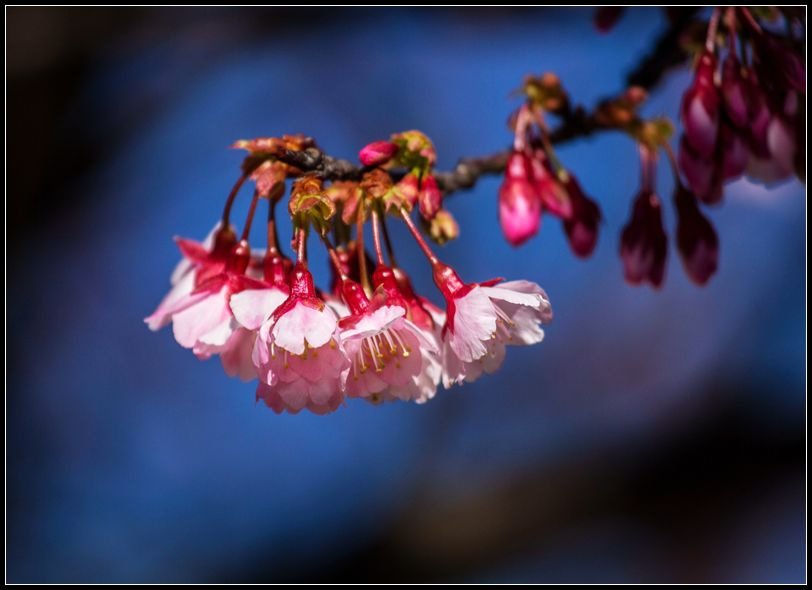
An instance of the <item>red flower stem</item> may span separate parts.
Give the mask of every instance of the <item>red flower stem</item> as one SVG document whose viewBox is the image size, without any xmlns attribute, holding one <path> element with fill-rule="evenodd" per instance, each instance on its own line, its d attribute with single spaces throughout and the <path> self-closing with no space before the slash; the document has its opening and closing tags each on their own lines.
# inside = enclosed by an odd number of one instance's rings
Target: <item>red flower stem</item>
<svg viewBox="0 0 812 590">
<path fill-rule="evenodd" d="M 390 263 L 391 267 L 397 267 L 393 246 L 390 237 L 386 220 L 386 216 L 385 214 L 381 216 L 381 226 L 383 237 Z"/>
<path fill-rule="evenodd" d="M 241 241 L 248 240 L 249 235 L 256 209 L 259 198 L 259 191 L 255 190 L 249 209 L 241 237 Z"/>
<path fill-rule="evenodd" d="M 298 229 L 297 246 L 297 262 L 304 264 L 306 264 L 306 231 L 303 227 Z"/>
<path fill-rule="evenodd" d="M 371 293 L 371 285 L 366 262 L 366 253 L 364 245 L 364 203 L 362 199 L 359 199 L 359 204 L 357 213 L 356 234 L 356 245 L 359 264 L 359 271 L 362 287 L 366 293 Z"/>
<path fill-rule="evenodd" d="M 345 280 L 348 278 L 343 269 L 338 254 L 327 236 L 319 234 L 328 252 L 331 261 L 336 270 L 337 273 L 341 280 Z"/>
<path fill-rule="evenodd" d="M 639 145 L 641 161 L 641 176 L 642 190 L 655 192 L 656 174 L 656 153 L 654 153 L 647 147 L 641 143 Z"/>
<path fill-rule="evenodd" d="M 382 265 L 385 264 L 381 243 L 379 214 L 376 206 L 373 205 L 371 209 L 373 238 L 378 265 Z"/>
<path fill-rule="evenodd" d="M 244 173 L 237 181 L 230 192 L 225 205 L 222 217 L 222 226 L 227 229 L 230 221 L 230 214 L 233 204 L 238 193 L 242 186 L 248 178 L 248 174 Z"/>
<path fill-rule="evenodd" d="M 705 44 L 706 51 L 713 53 L 715 44 L 715 39 L 717 34 L 719 22 L 722 14 L 722 9 L 716 6 L 713 11 L 709 22 Z"/>
<path fill-rule="evenodd" d="M 268 219 L 267 226 L 267 253 L 280 253 L 280 247 L 277 230 L 276 231 L 275 211 L 277 200 L 273 199 L 269 199 Z"/>
<path fill-rule="evenodd" d="M 544 117 L 543 112 L 540 108 L 535 114 L 535 118 L 541 132 L 540 135 L 544 151 L 550 160 L 557 174 L 560 176 L 562 172 L 567 173 L 563 165 L 558 158 L 556 153 L 550 140 L 549 130 Z"/>
<path fill-rule="evenodd" d="M 742 15 L 747 23 L 753 30 L 756 34 L 761 35 L 763 31 L 762 32 L 762 28 L 753 16 L 749 9 L 745 7 L 739 7 L 739 10 Z"/>
<path fill-rule="evenodd" d="M 672 148 L 669 143 L 663 143 L 662 146 L 666 153 L 668 157 L 671 167 L 674 178 L 675 184 L 678 187 L 682 185 L 681 178 L 679 173 L 679 169 L 676 157 Z"/>
<path fill-rule="evenodd" d="M 401 208 L 401 216 L 426 257 L 433 266 L 439 264 L 439 260 L 432 251 L 414 224 L 408 212 Z"/>
</svg>

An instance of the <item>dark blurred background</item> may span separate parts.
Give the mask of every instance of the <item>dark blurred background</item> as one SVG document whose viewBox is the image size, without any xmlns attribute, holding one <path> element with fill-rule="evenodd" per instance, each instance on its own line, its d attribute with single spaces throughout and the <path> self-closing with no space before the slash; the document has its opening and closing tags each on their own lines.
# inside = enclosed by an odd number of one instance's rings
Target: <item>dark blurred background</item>
<svg viewBox="0 0 812 590">
<path fill-rule="evenodd" d="M 492 152 L 511 140 L 504 121 L 516 102 L 508 96 L 527 72 L 556 71 L 576 100 L 588 104 L 621 89 L 623 78 L 666 24 L 658 9 L 631 9 L 608 36 L 595 33 L 589 9 L 528 10 L 272 9 L 86 9 L 9 7 L 7 15 L 7 579 L 14 582 L 410 581 L 669 582 L 799 582 L 805 580 L 805 188 L 794 181 L 769 190 L 742 180 L 728 187 L 725 205 L 711 212 L 722 242 L 720 272 L 705 289 L 690 285 L 672 251 L 663 291 L 625 286 L 616 250 L 639 175 L 635 149 L 627 139 L 611 133 L 565 146 L 559 153 L 603 207 L 606 219 L 596 255 L 584 263 L 571 256 L 558 224 L 547 218 L 539 236 L 518 252 L 503 243 L 496 220 L 496 177 L 448 201 L 463 231 L 441 254 L 470 281 L 498 275 L 536 280 L 549 291 L 556 315 L 543 345 L 511 351 L 500 374 L 439 395 L 427 406 L 350 404 L 332 416 L 277 416 L 254 401 L 254 386 L 226 378 L 216 360 L 202 363 L 174 343 L 170 330 L 151 334 L 141 321 L 163 297 L 177 254 L 171 236 L 203 237 L 215 222 L 242 156 L 226 147 L 237 138 L 301 132 L 313 135 L 328 152 L 352 158 L 362 144 L 414 127 L 435 139 L 441 168 L 452 166 L 458 156 Z M 682 69 L 654 91 L 646 113 L 675 115 L 690 74 Z M 422 292 L 436 298 L 425 265 L 400 227 L 398 247 Z M 312 264 L 322 285 L 328 273 L 321 257 Z M 672 188 L 664 166 L 659 188 L 666 197 Z M 673 234 L 674 214 L 669 206 L 665 222 Z"/>
</svg>

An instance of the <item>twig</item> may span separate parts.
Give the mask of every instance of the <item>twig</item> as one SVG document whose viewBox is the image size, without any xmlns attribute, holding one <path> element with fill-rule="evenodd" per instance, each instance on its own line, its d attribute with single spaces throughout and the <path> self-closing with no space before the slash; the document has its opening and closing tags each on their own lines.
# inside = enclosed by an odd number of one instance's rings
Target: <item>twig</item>
<svg viewBox="0 0 812 590">
<path fill-rule="evenodd" d="M 626 78 L 628 86 L 639 86 L 649 91 L 658 85 L 668 71 L 684 62 L 688 56 L 679 41 L 693 21 L 698 8 L 688 7 L 674 12 L 668 27 L 657 40 L 652 51 L 643 58 Z M 303 173 L 315 173 L 327 180 L 359 180 L 368 169 L 328 155 L 314 146 L 301 151 L 285 150 L 274 155 L 278 160 L 293 166 Z M 502 174 L 511 150 L 507 149 L 492 155 L 462 158 L 452 170 L 434 172 L 440 189 L 446 194 L 474 187 L 481 175 Z M 560 114 L 561 123 L 550 132 L 550 139 L 553 144 L 561 144 L 579 138 L 587 137 L 600 132 L 616 128 L 601 122 L 597 115 L 597 109 L 589 111 L 582 106 L 577 106 Z M 398 180 L 402 173 L 392 172 L 393 178 Z"/>
</svg>

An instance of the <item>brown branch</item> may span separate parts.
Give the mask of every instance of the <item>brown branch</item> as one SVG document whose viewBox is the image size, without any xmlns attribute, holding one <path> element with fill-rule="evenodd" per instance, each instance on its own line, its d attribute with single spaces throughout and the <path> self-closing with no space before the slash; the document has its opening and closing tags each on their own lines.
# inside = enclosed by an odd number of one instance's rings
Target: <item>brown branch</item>
<svg viewBox="0 0 812 590">
<path fill-rule="evenodd" d="M 656 41 L 653 48 L 627 76 L 627 85 L 635 85 L 650 90 L 659 84 L 668 71 L 685 62 L 688 56 L 682 46 L 682 37 L 695 22 L 694 17 L 698 9 L 694 7 L 669 9 L 670 23 Z M 315 172 L 327 180 L 359 180 L 368 169 L 358 166 L 346 160 L 331 157 L 314 146 L 301 151 L 287 150 L 275 155 L 277 159 L 293 166 L 304 173 Z M 503 174 L 510 150 L 506 150 L 491 155 L 462 158 L 452 170 L 435 172 L 438 184 L 445 194 L 472 188 L 481 176 Z M 598 106 L 590 112 L 581 105 L 558 114 L 562 122 L 550 132 L 550 138 L 553 144 L 561 144 L 579 138 L 588 137 L 599 132 L 616 129 L 599 118 L 599 106 L 611 99 L 598 102 Z M 396 179 L 402 174 L 392 173 Z"/>
</svg>

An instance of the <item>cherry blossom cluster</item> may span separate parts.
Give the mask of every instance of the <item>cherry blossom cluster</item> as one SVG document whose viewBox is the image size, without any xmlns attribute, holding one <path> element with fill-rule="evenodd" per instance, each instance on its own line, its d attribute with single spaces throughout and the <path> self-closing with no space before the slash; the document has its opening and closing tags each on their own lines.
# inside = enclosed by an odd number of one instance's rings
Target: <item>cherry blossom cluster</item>
<svg viewBox="0 0 812 590">
<path fill-rule="evenodd" d="M 426 231 L 441 241 L 455 234 L 456 223 L 442 207 L 442 195 L 432 172 L 435 160 L 434 146 L 423 133 L 409 131 L 367 146 L 359 152 L 364 171 L 359 180 L 334 181 L 328 185 L 318 174 L 307 174 L 277 158 L 280 153 L 299 152 L 313 147 L 312 140 L 297 135 L 244 141 L 234 144 L 249 151 L 242 174 L 227 200 L 222 218 L 203 242 L 177 238 L 182 259 L 171 276 L 171 290 L 145 322 L 154 331 L 171 324 L 176 341 L 203 360 L 218 355 L 227 374 L 258 382 L 256 396 L 277 413 L 307 410 L 321 415 L 336 410 L 349 397 L 375 402 L 399 400 L 423 403 L 435 396 L 440 383 L 446 388 L 476 379 L 501 367 L 507 346 L 536 344 L 544 338 L 543 325 L 553 318 L 549 298 L 539 286 L 526 280 L 465 283 L 453 268 L 439 260 L 411 218 L 412 207 L 417 207 Z M 388 218 L 403 221 L 424 254 L 446 306 L 443 310 L 415 292 L 408 275 L 396 262 L 386 226 Z M 327 250 L 334 277 L 328 290 L 317 289 L 308 266 L 308 236 L 315 234 Z M 230 222 L 230 209 L 241 187 L 250 179 L 257 186 L 240 237 Z M 291 178 L 287 217 L 294 227 L 290 256 L 285 254 L 277 236 L 276 206 L 282 199 Z M 252 250 L 247 237 L 260 200 L 268 201 L 267 246 L 262 250 Z M 368 226 L 373 234 L 374 258 L 366 250 L 363 237 Z"/>
<path fill-rule="evenodd" d="M 377 402 L 396 400 L 426 402 L 439 388 L 472 381 L 501 367 L 507 346 L 539 343 L 553 314 L 545 291 L 530 281 L 464 282 L 453 268 L 440 261 L 425 237 L 440 245 L 459 236 L 459 227 L 444 201 L 451 193 L 473 187 L 483 174 L 504 174 L 496 202 L 501 229 L 510 245 L 520 246 L 539 233 L 544 215 L 559 220 L 572 252 L 582 258 L 595 252 L 603 217 L 599 204 L 584 192 L 572 169 L 565 167 L 554 148 L 560 142 L 605 131 L 621 132 L 630 137 L 640 157 L 640 186 L 620 235 L 619 253 L 627 283 L 662 286 L 670 244 L 656 182 L 658 161 L 664 154 L 674 178 L 675 244 L 688 277 L 704 285 L 718 269 L 719 236 L 701 207 L 721 202 L 724 184 L 743 175 L 766 184 L 805 174 L 805 65 L 802 57 L 806 15 L 791 7 L 673 7 L 666 10 L 672 26 L 630 76 L 626 89 L 588 109 L 572 102 L 557 75 L 526 76 L 519 91 L 523 101 L 508 121 L 513 140 L 509 148 L 493 155 L 460 159 L 453 170 L 437 171 L 435 147 L 425 134 L 412 129 L 366 145 L 358 154 L 360 165 L 325 154 L 310 137 L 295 135 L 238 141 L 234 147 L 247 150 L 241 174 L 227 198 L 221 219 L 203 243 L 178 238 L 182 259 L 172 275 L 170 291 L 146 322 L 153 331 L 171 324 L 177 342 L 203 360 L 218 355 L 227 374 L 258 382 L 256 395 L 277 413 L 307 410 L 321 414 L 336 410 L 348 397 Z M 677 155 L 671 146 L 675 126 L 665 117 L 646 118 L 642 113 L 648 90 L 662 78 L 662 70 L 682 63 L 694 52 L 694 79 L 683 96 L 680 113 L 682 132 Z M 397 264 L 387 223 L 404 223 L 422 251 L 445 304 L 443 309 L 416 293 L 405 270 Z M 324 246 L 331 262 L 332 280 L 327 288 L 318 290 L 308 267 L 308 242 Z M 247 238 L 258 206 L 264 200 L 268 205 L 266 248 L 252 249 Z M 247 181 L 256 187 L 240 235 L 231 221 L 232 205 Z M 293 236 L 287 254 L 278 240 L 276 209 L 284 199 Z M 623 15 L 621 7 L 605 7 L 596 13 L 596 27 L 608 33 Z M 365 246 L 367 232 L 372 238 L 370 251 Z"/>
</svg>

